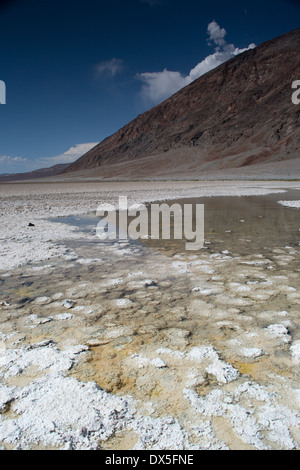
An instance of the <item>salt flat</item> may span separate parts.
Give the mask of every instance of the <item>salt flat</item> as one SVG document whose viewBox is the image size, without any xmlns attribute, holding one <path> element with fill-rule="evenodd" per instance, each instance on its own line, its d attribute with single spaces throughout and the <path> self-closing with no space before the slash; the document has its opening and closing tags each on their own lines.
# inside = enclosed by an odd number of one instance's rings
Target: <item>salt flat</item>
<svg viewBox="0 0 300 470">
<path fill-rule="evenodd" d="M 198 253 L 152 247 L 144 243 L 95 243 L 95 233 L 81 231 L 75 226 L 49 221 L 50 218 L 91 213 L 103 202 L 117 203 L 119 195 L 127 195 L 130 201 L 139 202 L 207 196 L 265 196 L 273 194 L 280 202 L 286 199 L 288 189 L 300 190 L 300 182 L 178 182 L 46 184 L 16 184 L 0 186 L 1 225 L 0 368 L 0 446 L 8 449 L 300 449 L 299 351 L 300 331 L 299 238 L 295 233 L 288 244 L 280 242 L 259 253 L 251 249 L 251 236 L 247 218 L 231 229 L 238 232 L 239 246 L 227 250 L 225 230 L 223 236 L 207 230 L 205 248 Z M 298 209 L 277 205 L 284 211 L 297 223 Z M 249 252 L 240 252 L 249 245 Z"/>
<path fill-rule="evenodd" d="M 276 192 L 281 193 L 287 188 L 300 189 L 300 182 L 197 182 L 169 182 L 163 182 L 81 183 L 46 183 L 0 184 L 0 218 L 1 228 L 0 269 L 6 270 L 33 261 L 43 260 L 62 255 L 65 251 L 64 247 L 58 246 L 56 242 L 68 237 L 76 237 L 71 229 L 64 225 L 52 224 L 46 220 L 52 217 L 59 217 L 95 212 L 99 204 L 107 202 L 117 204 L 119 195 L 125 195 L 133 202 L 146 202 L 187 197 L 214 196 L 231 196 L 264 195 Z M 35 228 L 28 227 L 29 223 L 34 224 Z"/>
</svg>

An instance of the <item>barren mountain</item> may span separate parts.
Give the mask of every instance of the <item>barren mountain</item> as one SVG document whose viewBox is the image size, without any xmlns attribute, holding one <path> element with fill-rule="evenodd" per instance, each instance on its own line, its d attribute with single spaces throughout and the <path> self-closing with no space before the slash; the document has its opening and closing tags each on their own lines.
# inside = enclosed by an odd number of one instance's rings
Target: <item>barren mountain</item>
<svg viewBox="0 0 300 470">
<path fill-rule="evenodd" d="M 237 175 L 245 170 L 245 174 L 264 173 L 264 164 L 266 169 L 274 168 L 275 173 L 289 166 L 291 172 L 295 161 L 299 172 L 300 126 L 300 107 L 291 102 L 293 81 L 300 80 L 300 28 L 237 56 L 196 80 L 157 106 L 142 114 L 111 136 L 107 138 L 63 171 L 65 177 L 78 176 L 111 178 L 200 177 L 207 174 L 217 174 L 225 170 Z"/>
<path fill-rule="evenodd" d="M 8 182 L 13 181 L 21 181 L 51 177 L 59 174 L 68 167 L 68 164 L 58 164 L 49 168 L 45 168 L 23 173 L 9 174 L 0 175 L 0 183 Z"/>
</svg>

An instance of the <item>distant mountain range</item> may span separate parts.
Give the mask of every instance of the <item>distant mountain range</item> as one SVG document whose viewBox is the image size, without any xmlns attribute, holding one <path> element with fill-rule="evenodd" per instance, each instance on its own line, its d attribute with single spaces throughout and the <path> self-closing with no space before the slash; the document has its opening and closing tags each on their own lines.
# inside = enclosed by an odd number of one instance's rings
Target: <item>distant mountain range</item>
<svg viewBox="0 0 300 470">
<path fill-rule="evenodd" d="M 58 178 L 148 179 L 165 178 L 200 178 L 227 175 L 237 176 L 241 174 L 261 176 L 279 177 L 289 172 L 290 177 L 300 177 L 300 107 L 292 103 L 292 83 L 296 80 L 300 80 L 300 28 L 289 33 L 262 44 L 239 55 L 199 78 L 157 106 L 142 114 L 89 151 L 72 164 L 60 168 L 56 166 L 50 169 L 53 176 L 59 174 Z M 45 170 L 32 172 L 31 176 L 40 178 Z"/>
<path fill-rule="evenodd" d="M 0 175 L 0 182 L 21 181 L 36 179 L 45 178 L 55 176 L 59 174 L 69 166 L 69 164 L 59 164 L 48 168 L 44 168 L 29 172 L 24 173 L 8 174 Z"/>
</svg>

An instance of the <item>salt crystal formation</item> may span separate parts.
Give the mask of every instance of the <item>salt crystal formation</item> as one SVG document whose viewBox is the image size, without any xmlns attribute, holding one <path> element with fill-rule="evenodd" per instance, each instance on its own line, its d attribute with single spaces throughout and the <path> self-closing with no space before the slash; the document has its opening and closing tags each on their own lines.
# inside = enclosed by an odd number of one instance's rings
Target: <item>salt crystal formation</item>
<svg viewBox="0 0 300 470">
<path fill-rule="evenodd" d="M 78 186 L 64 196 L 52 193 L 53 188 L 42 187 L 30 195 L 4 196 L 0 200 L 2 225 L 0 253 L 2 257 L 0 315 L 0 448 L 7 449 L 169 449 L 261 449 L 300 450 L 299 432 L 300 416 L 299 365 L 300 361 L 299 318 L 300 299 L 298 225 L 294 239 L 272 246 L 256 251 L 250 246 L 254 241 L 244 227 L 248 227 L 249 214 L 239 215 L 235 227 L 222 227 L 221 242 L 210 234 L 204 249 L 197 253 L 189 253 L 172 247 L 153 249 L 146 243 L 96 243 L 92 233 L 80 232 L 73 226 L 44 220 L 45 208 L 51 202 L 53 216 L 84 213 L 99 202 L 98 186 L 90 193 Z M 213 191 L 209 186 L 200 189 L 192 183 L 182 196 L 237 195 L 276 192 L 280 183 L 270 183 L 257 187 L 258 183 L 237 184 L 234 190 L 222 182 Z M 151 195 L 139 191 L 139 200 L 157 200 L 178 194 L 178 187 L 159 191 L 153 188 Z M 232 237 L 237 229 L 240 246 L 227 248 L 222 236 Z M 33 231 L 23 224 L 30 219 L 36 223 Z M 275 204 L 279 211 L 298 211 Z M 112 190 L 108 198 L 117 196 Z"/>
</svg>

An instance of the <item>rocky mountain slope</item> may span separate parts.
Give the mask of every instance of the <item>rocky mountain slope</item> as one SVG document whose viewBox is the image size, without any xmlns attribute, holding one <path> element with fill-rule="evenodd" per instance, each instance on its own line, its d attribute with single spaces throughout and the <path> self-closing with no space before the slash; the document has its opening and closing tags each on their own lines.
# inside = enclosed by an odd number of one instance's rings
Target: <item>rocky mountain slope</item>
<svg viewBox="0 0 300 470">
<path fill-rule="evenodd" d="M 201 77 L 157 106 L 142 114 L 99 144 L 63 171 L 65 177 L 77 175 L 108 178 L 193 177 L 225 171 L 238 174 L 243 170 L 251 174 L 252 170 L 263 174 L 264 166 L 282 169 L 287 161 L 292 168 L 294 160 L 298 163 L 300 144 L 300 107 L 292 104 L 292 82 L 300 78 L 300 28 L 237 56 Z"/>
</svg>

